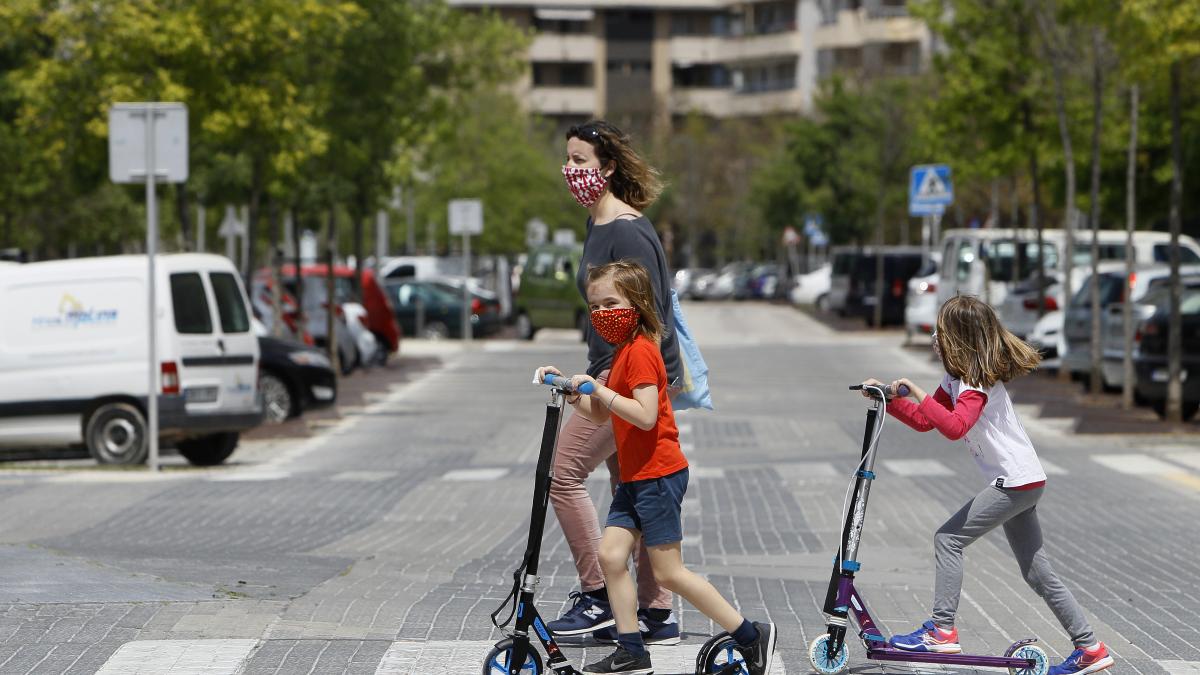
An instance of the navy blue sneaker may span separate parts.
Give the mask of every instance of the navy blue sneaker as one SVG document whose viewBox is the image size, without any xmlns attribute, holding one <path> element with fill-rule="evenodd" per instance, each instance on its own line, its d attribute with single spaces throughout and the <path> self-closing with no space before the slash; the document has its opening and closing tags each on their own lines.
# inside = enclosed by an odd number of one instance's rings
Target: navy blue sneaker
<svg viewBox="0 0 1200 675">
<path fill-rule="evenodd" d="M 680 641 L 680 633 L 679 624 L 674 612 L 664 621 L 657 621 L 647 616 L 644 610 L 638 610 L 639 627 L 644 644 L 677 645 Z M 616 625 L 593 632 L 593 637 L 597 642 L 612 644 L 616 644 L 618 640 Z"/>
<path fill-rule="evenodd" d="M 599 600 L 580 592 L 571 592 L 570 597 L 575 600 L 573 606 L 560 618 L 547 624 L 547 628 L 554 634 L 558 636 L 575 636 L 593 632 L 599 629 L 615 625 L 615 621 L 608 602 Z"/>
</svg>

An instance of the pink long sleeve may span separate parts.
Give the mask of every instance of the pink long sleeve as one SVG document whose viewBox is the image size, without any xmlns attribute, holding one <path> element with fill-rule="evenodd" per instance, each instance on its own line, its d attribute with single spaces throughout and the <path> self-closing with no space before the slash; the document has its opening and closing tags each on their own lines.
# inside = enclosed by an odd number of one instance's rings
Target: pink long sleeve
<svg viewBox="0 0 1200 675">
<path fill-rule="evenodd" d="M 905 399 L 895 399 L 890 402 L 887 409 L 892 416 L 919 432 L 924 432 L 935 429 L 951 440 L 961 439 L 979 419 L 987 400 L 986 394 L 973 390 L 963 391 L 958 398 L 957 404 L 951 401 L 949 394 L 944 388 L 939 387 L 933 396 L 928 397 L 919 405 Z"/>
</svg>

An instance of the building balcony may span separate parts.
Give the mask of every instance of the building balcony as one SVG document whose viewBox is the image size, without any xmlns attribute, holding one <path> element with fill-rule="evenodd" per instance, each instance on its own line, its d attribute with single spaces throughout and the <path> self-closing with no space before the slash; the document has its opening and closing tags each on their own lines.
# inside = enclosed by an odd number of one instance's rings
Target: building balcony
<svg viewBox="0 0 1200 675">
<path fill-rule="evenodd" d="M 684 114 L 692 112 L 718 117 L 726 117 L 733 113 L 735 94 L 731 88 L 675 88 L 670 92 L 669 103 L 671 112 L 677 114 Z"/>
<path fill-rule="evenodd" d="M 593 62 L 601 47 L 601 41 L 592 35 L 542 33 L 535 36 L 529 49 L 529 60 L 535 62 Z"/>
<path fill-rule="evenodd" d="M 722 62 L 728 59 L 729 46 L 732 40 L 720 37 L 698 36 L 679 36 L 668 39 L 669 56 L 672 63 L 682 65 Z"/>
<path fill-rule="evenodd" d="M 594 87 L 532 87 L 527 94 L 531 110 L 541 114 L 559 114 L 592 115 L 597 109 L 597 95 Z"/>
<path fill-rule="evenodd" d="M 906 9 L 901 7 L 881 7 L 875 11 L 882 12 L 876 19 L 866 9 L 840 11 L 836 23 L 823 24 L 816 31 L 815 40 L 817 48 L 856 47 L 871 43 L 908 42 L 924 42 L 928 36 L 928 29 L 923 22 L 907 15 Z M 904 10 L 903 14 L 893 15 L 887 14 L 893 10 Z"/>
<path fill-rule="evenodd" d="M 767 91 L 756 93 L 737 93 L 732 96 L 730 114 L 737 116 L 756 116 L 781 113 L 805 112 L 805 101 L 799 88 L 792 88 L 783 90 Z"/>
<path fill-rule="evenodd" d="M 725 50 L 725 61 L 743 61 L 770 60 L 786 55 L 797 55 L 801 52 L 803 41 L 800 31 L 791 31 L 761 35 L 749 35 L 731 39 L 726 41 Z"/>
</svg>

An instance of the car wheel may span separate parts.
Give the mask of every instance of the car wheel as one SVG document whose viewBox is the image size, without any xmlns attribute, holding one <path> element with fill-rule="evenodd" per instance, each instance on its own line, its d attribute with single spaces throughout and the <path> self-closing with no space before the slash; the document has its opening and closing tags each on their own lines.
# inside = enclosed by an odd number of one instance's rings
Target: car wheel
<svg viewBox="0 0 1200 675">
<path fill-rule="evenodd" d="M 269 424 L 279 424 L 294 416 L 299 412 L 296 408 L 296 399 L 285 381 L 274 374 L 263 372 L 259 384 L 263 399 L 264 413 L 264 421 Z"/>
<path fill-rule="evenodd" d="M 532 340 L 536 330 L 528 316 L 523 310 L 518 315 L 516 321 L 516 327 L 518 338 L 525 340 Z"/>
<path fill-rule="evenodd" d="M 236 450 L 239 440 L 239 434 L 235 432 L 226 432 L 180 441 L 176 445 L 178 452 L 194 466 L 214 466 L 222 463 Z"/>
<path fill-rule="evenodd" d="M 827 294 L 822 294 L 815 300 L 815 305 L 818 310 L 822 312 L 829 312 L 829 302 Z"/>
<path fill-rule="evenodd" d="M 146 418 L 138 408 L 128 403 L 109 403 L 99 407 L 89 416 L 85 425 L 85 442 L 90 455 L 100 464 L 110 464 L 133 465 L 144 463 L 148 454 L 147 431 Z"/>
<path fill-rule="evenodd" d="M 441 340 L 449 337 L 449 330 L 445 323 L 437 322 L 432 322 L 425 325 L 423 329 L 422 337 L 431 340 Z"/>
</svg>

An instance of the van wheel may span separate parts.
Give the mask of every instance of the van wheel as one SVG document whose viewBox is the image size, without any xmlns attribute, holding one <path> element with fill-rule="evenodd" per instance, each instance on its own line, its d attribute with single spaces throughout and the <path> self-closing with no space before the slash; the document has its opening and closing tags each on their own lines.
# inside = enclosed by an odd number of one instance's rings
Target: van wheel
<svg viewBox="0 0 1200 675">
<path fill-rule="evenodd" d="M 524 340 L 532 340 L 536 330 L 527 314 L 522 310 L 518 315 L 516 321 L 516 329 L 518 338 Z"/>
<path fill-rule="evenodd" d="M 264 372 L 260 380 L 260 392 L 262 393 L 264 410 L 264 421 L 270 424 L 279 424 L 298 414 L 295 397 L 285 381 L 275 374 Z"/>
<path fill-rule="evenodd" d="M 239 440 L 239 434 L 235 432 L 225 432 L 179 441 L 176 445 L 177 451 L 193 465 L 198 466 L 212 466 L 221 464 L 232 454 L 237 447 Z"/>
<path fill-rule="evenodd" d="M 148 454 L 147 431 L 147 423 L 145 417 L 138 408 L 127 403 L 108 403 L 97 408 L 89 417 L 85 426 L 85 442 L 92 457 L 100 464 L 113 464 L 132 465 L 144 463 Z"/>
</svg>

